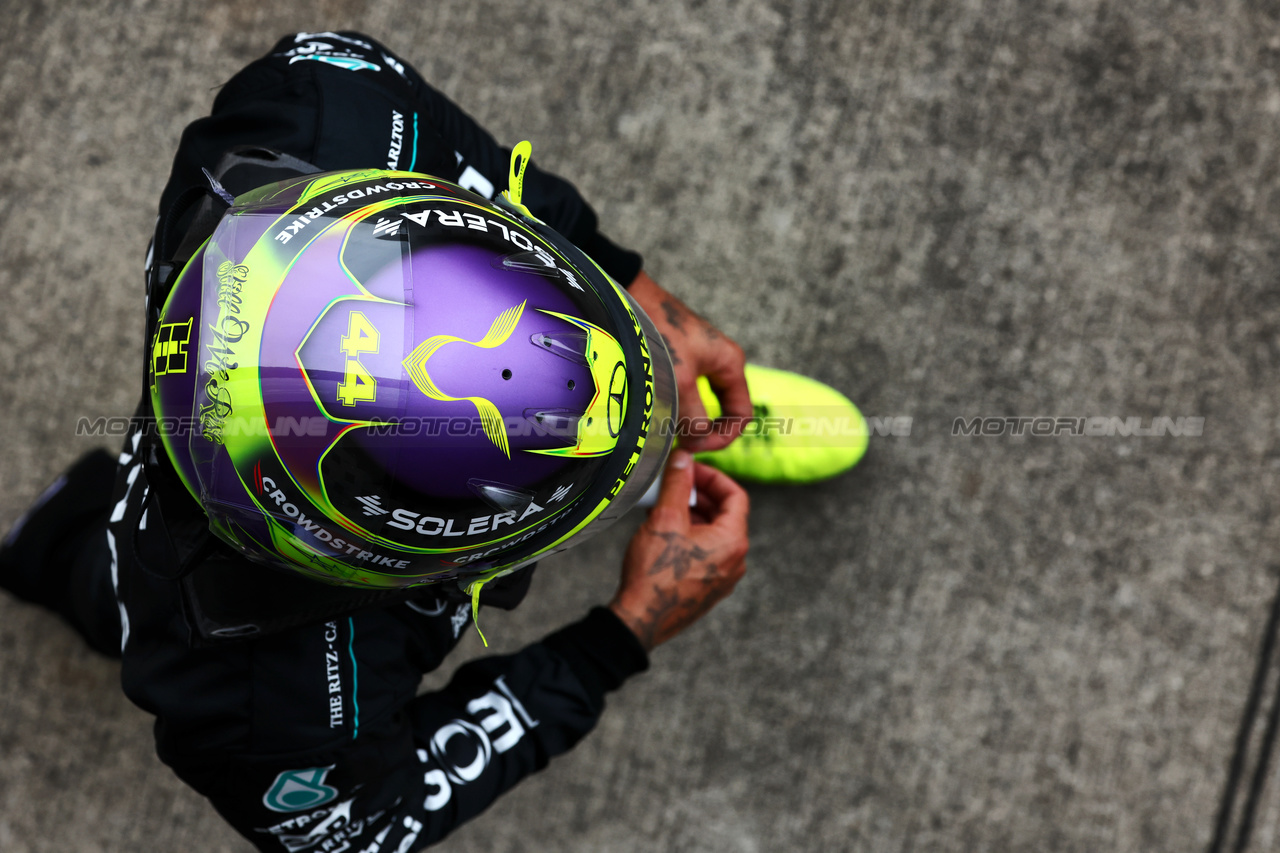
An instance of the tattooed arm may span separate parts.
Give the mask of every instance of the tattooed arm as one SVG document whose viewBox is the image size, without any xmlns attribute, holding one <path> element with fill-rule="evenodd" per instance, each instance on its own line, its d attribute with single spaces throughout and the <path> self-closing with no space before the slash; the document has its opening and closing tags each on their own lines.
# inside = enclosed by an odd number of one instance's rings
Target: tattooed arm
<svg viewBox="0 0 1280 853">
<path fill-rule="evenodd" d="M 725 474 L 693 461 L 686 451 L 676 449 L 668 462 L 657 503 L 630 543 L 624 560 L 621 583 L 609 607 L 636 635 L 648 651 L 687 628 L 730 593 L 744 573 L 748 541 L 748 498 L 746 492 Z M 697 505 L 688 507 L 690 488 L 697 483 Z"/>
<path fill-rule="evenodd" d="M 667 291 L 641 270 L 627 290 L 646 311 L 667 343 L 676 376 L 681 418 L 703 418 L 706 412 L 697 392 L 696 383 L 699 376 L 707 376 L 720 401 L 723 412 L 711 434 L 702 437 L 680 436 L 681 446 L 695 452 L 716 450 L 726 446 L 741 432 L 743 420 L 752 417 L 752 408 L 744 374 L 745 355 L 737 344 Z"/>
</svg>

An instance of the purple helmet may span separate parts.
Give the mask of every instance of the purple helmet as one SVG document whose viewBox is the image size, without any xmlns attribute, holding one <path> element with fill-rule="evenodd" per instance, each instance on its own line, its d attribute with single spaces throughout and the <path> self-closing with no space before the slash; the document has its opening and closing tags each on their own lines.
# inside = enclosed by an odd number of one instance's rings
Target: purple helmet
<svg viewBox="0 0 1280 853">
<path fill-rule="evenodd" d="M 568 546 L 620 517 L 654 481 L 671 446 L 671 431 L 657 428 L 674 416 L 675 392 L 670 358 L 651 322 L 623 289 L 571 243 L 537 220 L 440 179 L 411 173 L 372 170 L 311 175 L 265 186 L 236 199 L 205 246 L 186 264 L 166 302 L 151 350 L 151 397 L 163 446 L 181 479 L 209 516 L 211 531 L 251 559 L 341 585 L 394 588 L 449 579 L 487 580 Z"/>
</svg>

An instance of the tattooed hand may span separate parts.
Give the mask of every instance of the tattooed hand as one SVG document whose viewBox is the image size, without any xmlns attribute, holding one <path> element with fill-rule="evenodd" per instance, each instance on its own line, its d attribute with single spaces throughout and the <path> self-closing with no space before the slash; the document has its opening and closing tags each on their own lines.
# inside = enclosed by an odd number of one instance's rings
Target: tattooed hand
<svg viewBox="0 0 1280 853">
<path fill-rule="evenodd" d="M 745 572 L 745 558 L 748 548 L 748 498 L 746 492 L 726 475 L 700 463 L 694 463 L 686 450 L 675 450 L 668 461 L 657 502 L 627 548 L 619 589 L 610 603 L 611 610 L 635 633 L 647 651 L 670 639 L 708 612 L 715 603 L 729 594 Z M 696 483 L 697 505 L 689 507 L 690 489 Z"/>
<path fill-rule="evenodd" d="M 740 434 L 744 420 L 752 417 L 752 408 L 744 374 L 745 357 L 741 348 L 641 271 L 629 288 L 629 292 L 644 309 L 666 341 L 672 360 L 677 384 L 680 418 L 706 418 L 706 412 L 697 391 L 696 383 L 699 376 L 706 376 L 720 401 L 722 412 L 710 434 L 698 437 L 681 435 L 680 446 L 695 452 L 716 450 L 725 447 Z"/>
</svg>

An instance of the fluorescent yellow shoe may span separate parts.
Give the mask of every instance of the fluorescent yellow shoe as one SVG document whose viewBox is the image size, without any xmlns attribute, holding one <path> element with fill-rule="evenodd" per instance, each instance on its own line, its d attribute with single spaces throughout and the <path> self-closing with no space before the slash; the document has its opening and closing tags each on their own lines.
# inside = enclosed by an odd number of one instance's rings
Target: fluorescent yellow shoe
<svg viewBox="0 0 1280 853">
<path fill-rule="evenodd" d="M 743 434 L 725 449 L 696 454 L 695 458 L 719 469 L 735 479 L 766 483 L 809 483 L 833 477 L 853 467 L 864 455 L 868 441 L 868 425 L 854 404 L 838 391 L 813 379 L 795 373 L 748 364 L 745 373 L 755 415 L 744 427 Z M 720 416 L 720 404 L 703 376 L 698 385 L 701 399 L 711 419 Z"/>
</svg>

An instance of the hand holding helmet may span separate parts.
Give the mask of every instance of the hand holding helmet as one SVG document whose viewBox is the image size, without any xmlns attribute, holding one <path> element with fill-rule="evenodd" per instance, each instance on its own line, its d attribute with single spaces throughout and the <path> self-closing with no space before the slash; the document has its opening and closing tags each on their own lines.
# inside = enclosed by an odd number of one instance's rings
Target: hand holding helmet
<svg viewBox="0 0 1280 853">
<path fill-rule="evenodd" d="M 747 549 L 749 501 L 746 492 L 728 476 L 708 466 L 693 462 L 686 450 L 673 451 L 664 472 L 658 500 L 645 523 L 632 538 L 625 557 L 620 585 L 609 607 L 634 632 L 647 651 L 668 640 L 698 620 L 731 591 L 744 574 Z M 690 490 L 697 485 L 697 503 L 692 507 L 688 506 Z"/>
<path fill-rule="evenodd" d="M 745 357 L 741 347 L 659 285 L 642 270 L 629 288 L 629 292 L 649 316 L 667 344 L 675 375 L 681 416 L 696 423 L 708 415 L 697 391 L 698 378 L 706 376 L 720 403 L 721 414 L 708 435 L 681 434 L 680 445 L 694 452 L 707 452 L 725 448 L 741 433 L 743 422 L 753 416 L 751 399 L 744 373 Z"/>
</svg>

